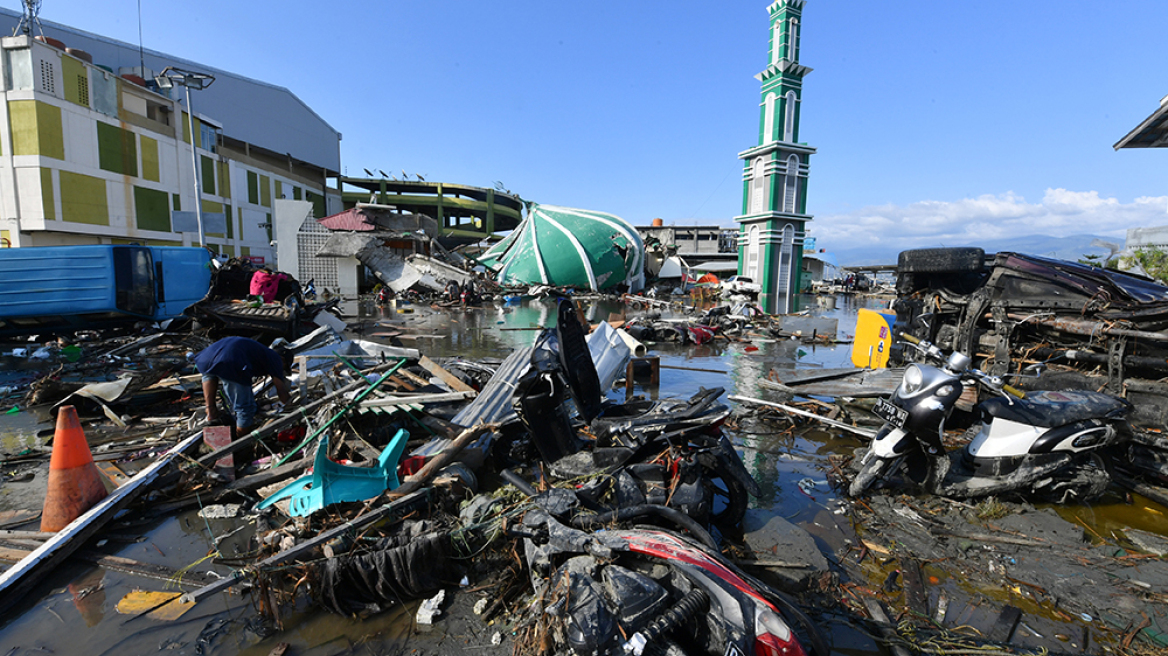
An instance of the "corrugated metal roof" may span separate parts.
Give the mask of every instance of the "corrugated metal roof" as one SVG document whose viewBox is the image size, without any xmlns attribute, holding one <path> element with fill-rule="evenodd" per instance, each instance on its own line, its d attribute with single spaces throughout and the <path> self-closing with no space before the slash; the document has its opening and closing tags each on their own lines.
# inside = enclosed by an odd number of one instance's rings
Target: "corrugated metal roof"
<svg viewBox="0 0 1168 656">
<path fill-rule="evenodd" d="M 481 423 L 495 423 L 504 424 L 517 418 L 512 400 L 516 384 L 530 367 L 530 359 L 534 349 L 533 345 L 515 351 L 505 359 L 480 393 L 450 421 L 455 424 L 468 427 Z"/>
<path fill-rule="evenodd" d="M 376 223 L 368 216 L 358 208 L 353 208 L 334 215 L 318 219 L 318 223 L 330 230 L 351 231 L 373 231 L 378 229 Z"/>
</svg>

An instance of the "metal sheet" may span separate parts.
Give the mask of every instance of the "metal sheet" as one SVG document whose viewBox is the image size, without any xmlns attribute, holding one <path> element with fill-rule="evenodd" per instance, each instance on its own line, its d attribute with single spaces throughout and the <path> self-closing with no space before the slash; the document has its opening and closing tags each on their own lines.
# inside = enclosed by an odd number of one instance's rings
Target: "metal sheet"
<svg viewBox="0 0 1168 656">
<path fill-rule="evenodd" d="M 533 345 L 515 351 L 504 360 L 478 396 L 452 419 L 453 423 L 466 427 L 482 423 L 507 423 L 517 419 L 512 403 L 512 398 L 516 383 L 529 369 L 531 356 L 534 349 Z"/>
</svg>

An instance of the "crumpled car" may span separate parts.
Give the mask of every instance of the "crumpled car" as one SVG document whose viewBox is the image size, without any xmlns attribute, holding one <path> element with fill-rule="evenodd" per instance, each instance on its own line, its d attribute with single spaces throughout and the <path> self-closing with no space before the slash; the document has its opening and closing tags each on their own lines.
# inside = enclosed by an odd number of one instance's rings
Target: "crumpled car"
<svg viewBox="0 0 1168 656">
<path fill-rule="evenodd" d="M 999 375 L 1027 374 L 1010 382 L 1029 389 L 1102 389 L 1133 402 L 1132 424 L 1161 430 L 1168 422 L 1168 371 L 1168 286 L 1138 275 L 1072 262 L 1006 251 L 989 257 L 979 247 L 906 250 L 898 257 L 894 334 L 906 333 L 932 342 L 944 349 L 956 349 L 985 360 L 983 368 Z M 1144 432 L 1141 439 L 1157 442 L 1143 455 L 1151 459 L 1141 468 L 1168 482 L 1168 440 Z M 892 365 L 911 362 L 915 352 L 898 343 L 889 350 Z"/>
</svg>

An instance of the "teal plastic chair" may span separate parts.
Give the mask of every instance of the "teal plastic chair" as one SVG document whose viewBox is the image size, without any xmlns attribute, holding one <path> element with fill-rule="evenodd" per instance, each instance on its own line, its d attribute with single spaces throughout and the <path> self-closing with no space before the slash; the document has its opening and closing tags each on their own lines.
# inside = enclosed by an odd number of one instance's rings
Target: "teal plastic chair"
<svg viewBox="0 0 1168 656">
<path fill-rule="evenodd" d="M 338 464 L 328 459 L 328 441 L 327 436 L 322 439 L 314 460 L 313 472 L 297 479 L 257 505 L 256 510 L 262 510 L 285 498 L 290 498 L 289 515 L 297 517 L 307 516 L 327 506 L 343 502 L 362 501 L 373 498 L 385 491 L 397 488 L 400 484 L 397 474 L 398 463 L 409 438 L 409 433 L 400 428 L 380 455 L 374 467 L 355 467 Z"/>
</svg>

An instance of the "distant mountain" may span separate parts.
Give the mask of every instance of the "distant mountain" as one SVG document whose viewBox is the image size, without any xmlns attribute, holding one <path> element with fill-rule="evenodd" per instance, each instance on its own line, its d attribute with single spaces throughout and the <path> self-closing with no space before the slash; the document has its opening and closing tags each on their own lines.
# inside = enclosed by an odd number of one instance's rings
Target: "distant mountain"
<svg viewBox="0 0 1168 656">
<path fill-rule="evenodd" d="M 1046 235 L 1028 235 L 1006 239 L 988 240 L 972 243 L 936 244 L 928 247 L 946 247 L 973 246 L 983 248 L 987 254 L 1005 251 L 1018 252 L 1046 257 L 1075 261 L 1086 255 L 1096 255 L 1107 256 L 1110 252 L 1106 248 L 1092 244 L 1094 240 L 1122 244 L 1123 238 L 1099 237 L 1092 235 L 1076 235 L 1065 237 L 1053 237 Z M 823 243 L 819 245 L 835 255 L 841 266 L 886 264 L 895 264 L 900 250 L 890 250 L 887 246 L 858 245 L 854 248 L 840 247 L 836 245 Z"/>
</svg>

